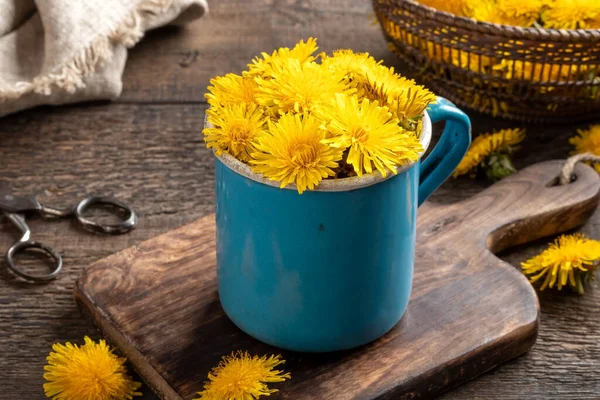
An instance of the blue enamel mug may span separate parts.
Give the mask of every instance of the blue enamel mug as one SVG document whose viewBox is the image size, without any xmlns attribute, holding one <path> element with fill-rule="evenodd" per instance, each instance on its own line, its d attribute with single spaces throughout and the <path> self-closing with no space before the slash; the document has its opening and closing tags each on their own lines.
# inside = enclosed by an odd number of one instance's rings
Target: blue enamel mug
<svg viewBox="0 0 600 400">
<path fill-rule="evenodd" d="M 277 182 L 272 182 L 253 172 L 247 165 L 224 153 L 216 159 L 216 206 L 218 291 L 223 310 L 242 331 L 267 344 L 294 351 L 321 352 L 349 349 L 374 341 L 396 325 L 406 310 L 411 292 L 415 246 L 417 207 L 450 176 L 463 157 L 470 144 L 470 122 L 468 117 L 447 100 L 439 98 L 437 104 L 431 105 L 425 115 L 420 139 L 425 149 L 430 145 L 432 123 L 446 121 L 445 129 L 438 143 L 428 157 L 384 177 L 378 173 L 360 177 L 321 181 L 316 190 L 298 194 L 295 187 L 280 189 Z"/>
</svg>

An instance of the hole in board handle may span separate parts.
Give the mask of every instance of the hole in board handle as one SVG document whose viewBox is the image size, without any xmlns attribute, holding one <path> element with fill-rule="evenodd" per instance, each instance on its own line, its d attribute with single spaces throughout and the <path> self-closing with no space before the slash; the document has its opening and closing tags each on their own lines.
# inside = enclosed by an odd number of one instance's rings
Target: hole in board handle
<svg viewBox="0 0 600 400">
<path fill-rule="evenodd" d="M 561 177 L 557 176 L 556 177 L 549 181 L 545 186 L 546 187 L 552 187 L 561 186 L 559 182 L 560 182 L 560 178 Z M 577 175 L 574 173 L 572 173 L 570 179 L 569 184 L 575 182 L 577 179 Z"/>
</svg>

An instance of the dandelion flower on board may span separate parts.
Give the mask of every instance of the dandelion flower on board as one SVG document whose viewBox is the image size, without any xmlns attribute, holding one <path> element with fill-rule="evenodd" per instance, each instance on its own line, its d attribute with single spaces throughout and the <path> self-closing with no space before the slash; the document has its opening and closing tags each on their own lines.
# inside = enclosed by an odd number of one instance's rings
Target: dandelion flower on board
<svg viewBox="0 0 600 400">
<path fill-rule="evenodd" d="M 207 381 L 202 392 L 197 393 L 201 396 L 197 400 L 253 400 L 263 396 L 268 396 L 278 391 L 277 389 L 270 389 L 266 384 L 280 382 L 290 379 L 291 375 L 275 368 L 285 363 L 279 355 L 263 356 L 252 356 L 247 352 L 237 352 L 223 358 L 219 364 L 209 372 Z"/>
</svg>

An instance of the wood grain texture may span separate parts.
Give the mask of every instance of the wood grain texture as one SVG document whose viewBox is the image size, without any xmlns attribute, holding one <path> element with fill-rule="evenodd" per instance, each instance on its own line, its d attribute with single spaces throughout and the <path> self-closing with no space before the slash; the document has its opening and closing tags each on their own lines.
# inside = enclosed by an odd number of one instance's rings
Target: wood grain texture
<svg viewBox="0 0 600 400">
<path fill-rule="evenodd" d="M 359 349 L 331 354 L 312 355 L 284 352 L 286 367 L 294 379 L 278 386 L 281 391 L 275 398 L 306 399 L 359 399 L 424 398 L 435 395 L 474 377 L 526 351 L 533 345 L 538 329 L 538 301 L 533 289 L 523 276 L 490 253 L 573 228 L 584 223 L 598 205 L 600 178 L 591 167 L 577 165 L 577 180 L 567 186 L 549 186 L 560 170 L 562 162 L 550 161 L 534 165 L 500 182 L 469 200 L 451 205 L 423 205 L 419 211 L 413 293 L 406 313 L 398 325 L 380 340 Z M 147 382 L 165 400 L 189 399 L 202 389 L 203 378 L 222 356 L 243 348 L 262 355 L 278 351 L 253 339 L 236 328 L 223 313 L 217 296 L 214 216 L 212 215 L 95 263 L 86 269 L 76 288 L 76 298 L 108 338 L 120 348 Z"/>
<path fill-rule="evenodd" d="M 323 49 L 346 48 L 367 51 L 402 70 L 402 66 L 389 51 L 377 26 L 370 25 L 370 3 L 345 0 L 211 0 L 211 14 L 185 29 L 166 28 L 152 32 L 130 53 L 124 77 L 124 93 L 119 101 L 129 104 L 101 104 L 37 109 L 0 119 L 0 185 L 21 194 L 41 193 L 41 199 L 59 205 L 69 205 L 89 193 L 109 193 L 131 203 L 141 215 L 140 226 L 127 236 L 111 237 L 91 235 L 70 222 L 31 220 L 34 237 L 58 248 L 66 259 L 63 271 L 56 282 L 39 287 L 12 281 L 0 259 L 0 400 L 43 400 L 42 375 L 46 356 L 53 342 L 82 342 L 83 335 L 101 336 L 76 308 L 72 295 L 75 279 L 88 264 L 174 228 L 187 224 L 214 211 L 213 162 L 198 135 L 203 119 L 205 89 L 211 76 L 241 69 L 253 55 L 312 35 L 317 36 Z M 600 309 L 600 292 L 597 281 L 581 296 L 546 291 L 540 294 L 541 320 L 537 342 L 529 353 L 441 396 L 445 399 L 598 399 L 600 391 Z M 566 158 L 572 149 L 567 139 L 586 125 L 540 126 L 523 125 L 529 134 L 515 158 L 517 169 L 544 160 Z M 446 182 L 430 199 L 434 204 L 451 204 L 470 197 L 489 186 L 487 182 L 459 179 Z M 547 239 L 501 252 L 501 257 L 515 267 L 547 246 Z M 470 112 L 475 134 L 518 125 Z M 0 217 L 0 252 L 7 249 L 17 233 Z M 600 239 L 600 210 L 579 231 Z M 150 390 L 144 387 L 142 400 L 157 400 Z"/>
</svg>

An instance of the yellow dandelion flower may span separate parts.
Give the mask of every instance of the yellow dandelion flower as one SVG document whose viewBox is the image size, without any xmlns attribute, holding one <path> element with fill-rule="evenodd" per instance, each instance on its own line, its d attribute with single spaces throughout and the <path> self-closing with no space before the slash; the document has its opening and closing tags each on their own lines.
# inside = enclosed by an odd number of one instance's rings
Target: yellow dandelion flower
<svg viewBox="0 0 600 400">
<path fill-rule="evenodd" d="M 258 88 L 257 83 L 250 77 L 244 77 L 231 73 L 224 76 L 214 78 L 210 80 L 211 86 L 208 87 L 209 93 L 204 95 L 208 100 L 209 104 L 215 106 L 237 104 L 252 104 L 256 102 L 256 95 Z"/>
<path fill-rule="evenodd" d="M 532 26 L 535 21 L 539 19 L 544 4 L 544 0 L 533 0 L 524 2 L 521 0 L 498 0 L 492 1 L 489 0 L 485 1 L 481 1 L 473 5 L 471 17 L 477 20 L 493 23 L 506 25 L 528 27 Z"/>
<path fill-rule="evenodd" d="M 326 132 L 321 126 L 322 122 L 314 116 L 285 114 L 275 123 L 269 121 L 269 129 L 270 133 L 260 138 L 255 151 L 251 154 L 253 158 L 250 162 L 253 166 L 253 170 L 271 180 L 281 182 L 280 187 L 284 187 L 291 183 L 295 183 L 300 194 L 307 190 L 313 190 L 323 178 L 334 176 L 334 171 L 342 157 L 343 149 L 334 148 L 323 142 L 326 136 Z"/>
<path fill-rule="evenodd" d="M 204 138 L 208 148 L 214 148 L 218 156 L 224 151 L 230 154 L 243 162 L 247 162 L 250 158 L 250 153 L 254 150 L 258 139 L 266 133 L 266 123 L 267 117 L 265 117 L 262 110 L 255 104 L 248 105 L 244 104 L 219 107 L 212 107 L 207 111 L 208 121 L 214 126 L 203 129 Z"/>
<path fill-rule="evenodd" d="M 596 155 L 600 155 L 600 124 L 595 125 L 591 125 L 588 129 L 578 129 L 577 132 L 579 134 L 569 139 L 570 143 L 575 146 L 574 154 L 584 153 L 588 152 Z M 596 171 L 600 173 L 600 164 L 596 163 L 592 165 L 596 170 Z"/>
<path fill-rule="evenodd" d="M 417 85 L 414 81 L 395 73 L 393 67 L 388 68 L 382 65 L 378 65 L 367 72 L 366 80 L 357 84 L 358 95 L 362 99 L 368 99 L 372 101 L 376 101 L 383 106 L 387 106 L 394 117 L 398 118 L 403 127 L 408 128 L 407 121 L 421 117 L 424 111 L 429 104 L 435 102 L 436 96 L 430 91 L 421 85 Z"/>
<path fill-rule="evenodd" d="M 126 360 L 115 355 L 103 339 L 96 343 L 89 338 L 85 337 L 85 344 L 81 346 L 74 345 L 68 342 L 64 345 L 60 344 L 53 344 L 53 350 L 47 358 L 48 363 L 45 367 L 44 379 L 48 382 L 43 385 L 46 396 L 54 400 L 130 400 L 135 396 L 142 396 L 137 390 L 141 387 L 141 383 L 133 381 L 127 374 L 124 364 Z"/>
<path fill-rule="evenodd" d="M 205 383 L 204 390 L 198 393 L 201 397 L 195 400 L 253 400 L 263 396 L 268 396 L 279 390 L 268 388 L 267 383 L 281 382 L 291 378 L 290 374 L 274 368 L 285 363 L 279 355 L 263 356 L 252 356 L 247 352 L 240 352 L 224 357 L 217 367 L 213 368 L 208 375 L 209 381 Z"/>
<path fill-rule="evenodd" d="M 266 77 L 270 77 L 276 65 L 286 64 L 291 59 L 296 60 L 301 64 L 313 62 L 316 59 L 314 54 L 318 49 L 316 39 L 311 37 L 305 42 L 302 40 L 292 49 L 285 47 L 276 50 L 270 55 L 264 52 L 261 54 L 262 58 L 256 57 L 251 64 L 248 64 L 249 71 L 245 73 L 246 76 L 251 77 L 261 76 Z"/>
<path fill-rule="evenodd" d="M 548 28 L 565 29 L 595 29 L 600 28 L 600 7 L 597 0 L 562 0 L 553 2 L 551 5 L 542 11 L 541 17 L 544 27 Z"/>
<path fill-rule="evenodd" d="M 347 79 L 351 82 L 354 81 L 358 81 L 362 84 L 366 83 L 367 77 L 369 75 L 377 68 L 381 65 L 382 61 L 377 61 L 367 53 L 355 53 L 349 49 L 340 50 L 334 51 L 332 56 L 330 57 L 323 53 L 320 56 L 322 65 L 332 72 L 342 71 Z"/>
<path fill-rule="evenodd" d="M 333 72 L 316 63 L 301 63 L 297 60 L 291 59 L 285 63 L 273 65 L 272 77 L 267 79 L 260 77 L 256 78 L 259 85 L 259 92 L 257 96 L 258 103 L 267 108 L 272 116 L 280 115 L 292 111 L 297 113 L 312 112 L 329 103 L 336 93 L 351 93 L 355 91 L 344 80 L 344 75 L 343 71 Z"/>
<path fill-rule="evenodd" d="M 396 172 L 396 167 L 417 161 L 423 151 L 423 147 L 416 136 L 399 126 L 399 122 L 389 111 L 387 107 L 380 107 L 377 101 L 372 102 L 368 99 L 364 99 L 359 103 L 357 96 L 351 96 L 337 95 L 331 107 L 320 112 L 324 119 L 330 121 L 327 126 L 332 136 L 324 141 L 334 147 L 342 149 L 348 149 L 347 163 L 353 166 L 354 170 L 359 177 L 364 173 L 373 173 L 374 167 L 385 177 L 388 171 Z"/>
<path fill-rule="evenodd" d="M 530 282 L 534 283 L 544 277 L 544 279 L 540 287 L 540 291 L 548 287 L 553 288 L 556 283 L 558 291 L 565 286 L 569 286 L 583 294 L 583 283 L 587 280 L 591 279 L 600 259 L 600 241 L 592 240 L 581 234 L 561 235 L 556 241 L 540 254 L 522 263 L 523 273 L 529 276 Z"/>
<path fill-rule="evenodd" d="M 488 133 L 480 135 L 473 140 L 468 151 L 452 175 L 455 177 L 466 174 L 470 174 L 472 178 L 475 176 L 477 167 L 486 162 L 489 164 L 489 157 L 498 152 L 505 152 L 522 142 L 525 137 L 525 130 L 516 128 L 514 129 L 503 129 L 494 133 Z M 505 172 L 509 174 L 514 172 L 514 168 L 505 157 L 495 161 L 499 162 L 499 166 L 494 162 L 492 168 L 499 168 L 501 171 L 491 171 L 498 174 Z M 495 179 L 503 177 L 498 175 L 494 175 Z"/>
</svg>

